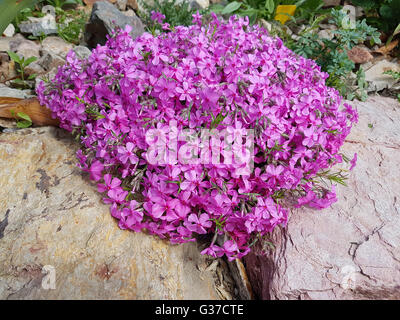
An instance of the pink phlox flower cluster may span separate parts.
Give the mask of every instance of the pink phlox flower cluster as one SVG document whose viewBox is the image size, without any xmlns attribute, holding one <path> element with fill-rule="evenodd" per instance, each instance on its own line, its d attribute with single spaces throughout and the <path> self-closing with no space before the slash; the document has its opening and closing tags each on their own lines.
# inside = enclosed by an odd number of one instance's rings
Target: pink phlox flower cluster
<svg viewBox="0 0 400 320">
<path fill-rule="evenodd" d="M 118 219 L 120 228 L 138 231 L 143 230 L 176 243 L 194 241 L 197 234 L 225 235 L 226 241 L 219 245 L 214 241 L 202 253 L 217 257 L 225 255 L 230 259 L 240 258 L 249 252 L 254 239 L 272 231 L 277 226 L 287 224 L 288 208 L 284 201 L 289 198 L 300 206 L 306 205 L 319 209 L 326 208 L 336 201 L 335 190 L 316 183 L 315 177 L 322 170 L 328 169 L 343 160 L 339 150 L 357 117 L 357 112 L 344 102 L 336 90 L 325 85 L 326 75 L 314 61 L 298 56 L 284 46 L 281 39 L 271 37 L 264 28 L 249 25 L 248 19 L 232 16 L 226 23 L 214 16 L 207 26 L 202 24 L 200 14 L 193 15 L 194 24 L 188 27 L 177 26 L 172 31 L 155 36 L 146 33 L 134 40 L 129 35 L 130 28 L 114 33 L 104 46 L 97 46 L 87 60 L 79 60 L 72 51 L 66 56 L 67 63 L 60 68 L 54 80 L 48 84 L 41 83 L 36 90 L 41 104 L 51 109 L 53 116 L 60 119 L 60 126 L 79 137 L 82 147 L 77 153 L 80 168 L 90 174 L 90 178 L 98 183 L 98 189 L 104 196 L 104 201 L 110 204 L 112 216 Z M 246 130 L 254 130 L 254 170 L 244 175 L 239 173 L 237 163 L 194 163 L 154 164 L 149 161 L 147 150 L 159 142 L 170 142 L 171 136 L 165 135 L 172 120 L 179 130 L 224 129 L 230 134 L 229 142 L 238 141 Z M 161 24 L 165 17 L 154 11 L 151 18 Z M 157 130 L 158 134 L 148 135 L 151 130 Z M 178 147 L 185 146 L 186 142 L 179 141 Z"/>
</svg>

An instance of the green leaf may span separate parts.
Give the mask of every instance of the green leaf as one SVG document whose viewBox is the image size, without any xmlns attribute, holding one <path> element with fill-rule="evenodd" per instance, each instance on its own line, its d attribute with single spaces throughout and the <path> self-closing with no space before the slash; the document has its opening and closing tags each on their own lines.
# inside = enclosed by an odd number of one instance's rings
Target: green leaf
<svg viewBox="0 0 400 320">
<path fill-rule="evenodd" d="M 374 0 L 351 0 L 352 4 L 356 6 L 359 6 L 366 10 L 370 10 L 376 6 L 374 5 L 376 5 Z"/>
<path fill-rule="evenodd" d="M 75 4 L 79 3 L 75 0 L 65 0 L 63 3 L 63 5 L 70 4 Z"/>
<path fill-rule="evenodd" d="M 393 33 L 393 36 L 398 35 L 396 34 L 400 33 L 400 22 L 395 29 Z"/>
<path fill-rule="evenodd" d="M 270 13 L 272 13 L 274 11 L 275 7 L 275 5 L 274 0 L 266 0 L 265 5 L 265 9 Z"/>
<path fill-rule="evenodd" d="M 242 4 L 238 2 L 235 1 L 230 3 L 222 10 L 221 14 L 228 14 L 232 13 L 240 8 Z"/>
<path fill-rule="evenodd" d="M 224 6 L 220 4 L 215 4 L 210 7 L 211 11 L 217 14 L 219 14 L 224 10 Z"/>
<path fill-rule="evenodd" d="M 25 113 L 21 112 L 18 112 L 17 115 L 19 117 L 22 119 L 23 119 L 32 123 L 32 121 L 30 117 L 30 116 Z"/>
<path fill-rule="evenodd" d="M 27 128 L 31 126 L 32 124 L 32 122 L 24 120 L 22 121 L 18 121 L 16 125 L 17 125 L 18 128 Z"/>
<path fill-rule="evenodd" d="M 12 60 L 18 63 L 22 62 L 21 61 L 21 58 L 15 53 L 11 51 L 7 51 L 8 54 Z"/>
<path fill-rule="evenodd" d="M 2 34 L 7 27 L 18 14 L 21 10 L 25 8 L 32 7 L 39 1 L 37 0 L 0 0 L 0 34 Z"/>
<path fill-rule="evenodd" d="M 25 82 L 21 79 L 17 78 L 17 79 L 12 80 L 13 83 L 18 84 L 24 84 Z"/>
<path fill-rule="evenodd" d="M 26 60 L 24 61 L 24 65 L 27 66 L 31 63 L 37 60 L 38 58 L 33 56 L 31 57 L 30 57 Z"/>
<path fill-rule="evenodd" d="M 311 11 L 315 11 L 322 7 L 324 4 L 325 3 L 321 0 L 308 0 L 304 1 L 300 1 L 297 3 L 296 4 L 297 7 L 300 7 Z"/>
</svg>

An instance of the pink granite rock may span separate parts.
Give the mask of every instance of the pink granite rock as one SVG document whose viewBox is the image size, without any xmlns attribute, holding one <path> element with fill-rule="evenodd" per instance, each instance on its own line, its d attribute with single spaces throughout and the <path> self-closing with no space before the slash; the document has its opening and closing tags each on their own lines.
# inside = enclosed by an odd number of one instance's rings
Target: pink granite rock
<svg viewBox="0 0 400 320">
<path fill-rule="evenodd" d="M 274 231 L 270 241 L 276 246 L 274 250 L 268 249 L 266 255 L 261 255 L 260 246 L 245 258 L 246 269 L 256 295 L 262 299 L 400 299 L 400 113 L 400 104 L 395 99 L 379 97 L 371 97 L 365 102 L 351 102 L 358 109 L 360 118 L 359 122 L 348 137 L 342 151 L 349 155 L 358 154 L 357 165 L 349 175 L 348 187 L 338 186 L 338 202 L 322 212 L 304 208 L 292 210 L 287 228 Z"/>
</svg>

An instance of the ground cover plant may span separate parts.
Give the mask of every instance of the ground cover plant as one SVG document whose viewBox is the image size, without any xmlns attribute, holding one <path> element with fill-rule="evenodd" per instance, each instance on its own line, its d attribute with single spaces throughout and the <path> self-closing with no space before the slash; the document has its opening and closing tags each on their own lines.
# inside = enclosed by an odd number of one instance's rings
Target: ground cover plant
<svg viewBox="0 0 400 320">
<path fill-rule="evenodd" d="M 54 80 L 46 84 L 42 82 L 37 91 L 40 102 L 50 108 L 62 127 L 75 134 L 82 146 L 77 153 L 79 165 L 98 185 L 98 191 L 104 194 L 104 202 L 109 203 L 112 216 L 119 220 L 119 227 L 139 232 L 143 230 L 177 244 L 195 240 L 197 235 L 210 234 L 210 246 L 201 252 L 216 257 L 225 255 L 230 259 L 239 258 L 247 254 L 255 241 L 279 225 L 285 225 L 288 217 L 288 203 L 320 209 L 328 207 L 336 201 L 334 183 L 344 183 L 345 171 L 331 172 L 331 166 L 350 160 L 340 153 L 340 148 L 357 118 L 357 112 L 344 102 L 336 89 L 326 86 L 327 74 L 312 60 L 299 56 L 284 46 L 280 39 L 269 36 L 266 30 L 256 25 L 251 26 L 247 18 L 231 17 L 226 23 L 213 14 L 210 22 L 203 25 L 201 15 L 193 14 L 193 26 L 179 26 L 157 36 L 147 33 L 134 40 L 129 35 L 130 28 L 116 32 L 104 46 L 97 46 L 87 60 L 79 60 L 71 50 L 67 57 L 67 64 L 60 68 Z M 226 235 L 224 244 L 218 245 L 215 238 L 219 235 Z M 163 24 L 162 17 L 155 15 L 154 19 Z M 354 156 L 350 169 L 356 164 Z M 205 131 L 209 136 L 200 137 Z"/>
</svg>

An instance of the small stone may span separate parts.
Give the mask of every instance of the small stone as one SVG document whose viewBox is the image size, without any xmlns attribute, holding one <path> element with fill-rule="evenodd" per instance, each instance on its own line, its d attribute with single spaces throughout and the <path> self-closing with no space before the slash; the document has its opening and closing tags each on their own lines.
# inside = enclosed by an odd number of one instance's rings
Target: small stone
<svg viewBox="0 0 400 320">
<path fill-rule="evenodd" d="M 336 30 L 337 30 L 337 26 L 333 24 L 322 24 L 322 22 L 319 26 L 320 29 Z"/>
<path fill-rule="evenodd" d="M 130 9 L 129 9 L 127 11 L 123 12 L 123 14 L 129 17 L 133 17 L 137 15 L 135 13 L 134 10 Z"/>
<path fill-rule="evenodd" d="M 210 1 L 208 0 L 192 0 L 189 5 L 191 9 L 207 9 L 209 7 L 210 3 Z"/>
<path fill-rule="evenodd" d="M 25 73 L 29 76 L 34 74 L 38 76 L 41 75 L 45 75 L 51 71 L 53 71 L 53 70 L 57 71 L 58 67 L 59 67 L 65 64 L 65 60 L 58 55 L 51 52 L 44 51 L 42 57 L 28 65 L 25 69 Z"/>
<path fill-rule="evenodd" d="M 5 52 L 10 50 L 10 41 L 12 41 L 12 38 L 4 37 L 0 37 L 0 52 Z"/>
<path fill-rule="evenodd" d="M 13 24 L 9 24 L 5 30 L 3 31 L 3 35 L 6 37 L 13 37 L 15 33 L 15 28 Z"/>
<path fill-rule="evenodd" d="M 30 90 L 22 90 L 11 88 L 4 86 L 5 87 L 0 87 L 0 97 L 7 97 L 25 99 L 31 97 Z"/>
<path fill-rule="evenodd" d="M 83 1 L 87 6 L 91 7 L 95 4 L 94 3 L 101 1 L 105 1 L 103 0 L 83 0 Z M 117 2 L 117 0 L 107 0 L 108 2 L 113 3 L 113 4 Z"/>
<path fill-rule="evenodd" d="M 18 26 L 21 32 L 27 34 L 31 34 L 34 36 L 39 36 L 53 34 L 57 34 L 58 31 L 56 21 L 54 16 L 50 14 L 46 14 L 44 17 L 40 18 L 32 17 L 28 17 L 28 21 L 25 21 L 19 24 Z"/>
<path fill-rule="evenodd" d="M 272 28 L 272 27 L 271 23 L 266 21 L 267 20 L 261 19 L 262 26 L 269 32 L 271 32 Z"/>
<path fill-rule="evenodd" d="M 49 71 L 53 69 L 53 68 L 57 68 L 65 64 L 65 60 L 58 55 L 55 54 L 51 52 L 44 51 L 42 56 L 38 61 L 38 63 L 44 70 Z"/>
<path fill-rule="evenodd" d="M 10 60 L 10 58 L 8 54 L 4 52 L 0 52 L 0 80 L 3 81 L 10 79 L 16 76 L 15 66 L 14 62 Z"/>
<path fill-rule="evenodd" d="M 106 36 L 108 35 L 117 28 L 125 28 L 126 24 L 132 27 L 131 35 L 133 39 L 144 33 L 144 27 L 141 21 L 137 16 L 131 17 L 126 16 L 110 3 L 106 2 L 96 2 L 93 6 L 92 12 L 89 21 L 86 25 L 85 36 L 85 40 L 90 48 L 94 48 L 99 44 L 104 45 L 106 41 Z"/>
<path fill-rule="evenodd" d="M 367 48 L 363 46 L 356 46 L 349 50 L 348 49 L 347 54 L 350 60 L 351 60 L 355 63 L 362 64 L 370 61 L 374 58 L 373 57 Z"/>
<path fill-rule="evenodd" d="M 318 33 L 319 38 L 324 39 L 332 40 L 334 38 L 334 34 L 330 31 L 332 30 L 325 29 L 324 30 L 320 30 Z"/>
<path fill-rule="evenodd" d="M 357 19 L 365 15 L 364 9 L 361 7 L 357 6 L 356 9 L 356 17 Z"/>
<path fill-rule="evenodd" d="M 136 10 L 138 9 L 138 5 L 137 0 L 127 0 L 127 6 L 131 8 L 132 9 Z"/>
<path fill-rule="evenodd" d="M 42 42 L 42 49 L 43 51 L 47 51 L 60 56 L 60 57 L 65 58 L 67 54 L 73 47 L 73 45 L 63 40 L 62 38 L 54 36 L 50 36 L 45 38 Z"/>
<path fill-rule="evenodd" d="M 117 8 L 122 11 L 125 11 L 126 9 L 127 4 L 127 0 L 117 0 L 116 3 Z"/>
<path fill-rule="evenodd" d="M 33 56 L 39 58 L 40 56 L 40 46 L 33 41 L 25 39 L 24 37 L 19 34 L 17 36 L 12 39 L 9 43 L 10 50 L 14 52 L 23 57 L 28 58 Z"/>
<path fill-rule="evenodd" d="M 47 5 L 42 7 L 42 13 L 47 14 L 49 14 L 53 16 L 54 17 L 56 17 L 56 12 L 55 7 L 50 5 Z"/>
<path fill-rule="evenodd" d="M 45 71 L 36 61 L 31 63 L 23 69 L 25 70 L 24 71 L 25 75 L 29 76 L 34 75 L 39 75 L 45 73 Z"/>
<path fill-rule="evenodd" d="M 323 0 L 324 4 L 324 6 L 328 7 L 329 6 L 339 6 L 341 1 L 342 0 Z"/>
<path fill-rule="evenodd" d="M 77 46 L 73 48 L 73 50 L 75 53 L 77 57 L 77 58 L 82 59 L 87 59 L 91 54 L 91 50 L 84 46 Z"/>
<path fill-rule="evenodd" d="M 365 71 L 365 80 L 370 83 L 367 89 L 368 92 L 376 91 L 380 91 L 386 88 L 391 88 L 397 81 L 390 75 L 384 74 L 385 71 L 393 70 L 394 71 L 400 72 L 400 66 L 396 63 L 391 62 L 385 59 L 381 60 L 372 66 L 372 67 Z"/>
</svg>

